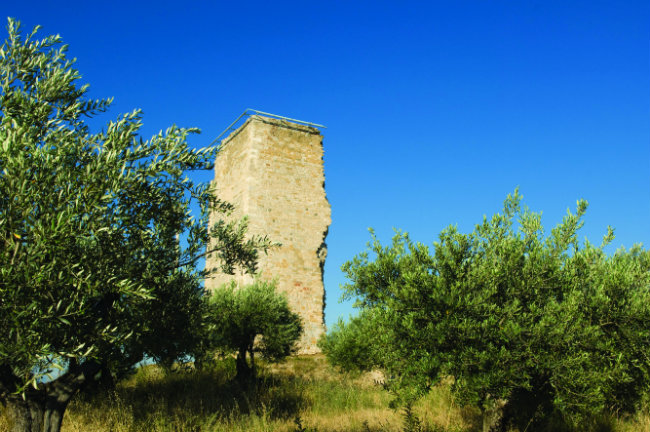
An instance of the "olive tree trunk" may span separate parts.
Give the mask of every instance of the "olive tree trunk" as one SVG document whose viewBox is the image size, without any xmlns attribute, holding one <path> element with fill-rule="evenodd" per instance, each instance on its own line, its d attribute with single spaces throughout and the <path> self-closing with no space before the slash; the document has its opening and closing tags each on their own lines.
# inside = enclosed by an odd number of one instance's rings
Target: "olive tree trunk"
<svg viewBox="0 0 650 432">
<path fill-rule="evenodd" d="M 250 383 L 256 377 L 255 362 L 254 356 L 253 343 L 251 342 L 243 345 L 239 348 L 236 359 L 236 378 L 241 384 Z M 250 365 L 246 358 L 250 356 Z"/>
<path fill-rule="evenodd" d="M 507 401 L 502 399 L 492 399 L 488 398 L 486 405 L 482 410 L 482 432 L 501 432 L 505 428 L 504 419 L 504 409 L 507 404 Z"/>
<path fill-rule="evenodd" d="M 4 399 L 11 423 L 11 432 L 60 432 L 65 411 L 71 399 L 100 369 L 99 365 L 94 363 L 84 363 L 83 365 L 71 367 L 65 374 L 50 382 L 39 385 L 37 389 L 30 388 L 21 394 L 5 395 Z"/>
</svg>

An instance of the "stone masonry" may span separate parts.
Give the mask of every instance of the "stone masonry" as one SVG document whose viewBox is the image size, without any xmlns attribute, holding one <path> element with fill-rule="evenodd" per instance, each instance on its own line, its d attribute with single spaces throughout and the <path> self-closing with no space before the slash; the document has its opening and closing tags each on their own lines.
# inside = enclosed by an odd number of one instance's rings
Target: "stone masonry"
<svg viewBox="0 0 650 432">
<path fill-rule="evenodd" d="M 317 128 L 257 115 L 248 118 L 244 124 L 223 140 L 215 162 L 215 181 L 218 197 L 237 206 L 234 217 L 248 216 L 250 235 L 267 235 L 271 241 L 281 243 L 280 247 L 272 248 L 268 254 L 260 254 L 258 267 L 261 278 L 268 280 L 277 279 L 279 291 L 286 293 L 291 308 L 302 316 L 304 333 L 299 345 L 299 354 L 313 354 L 319 352 L 316 342 L 324 331 L 324 304 L 323 268 L 327 251 L 324 241 L 331 221 L 330 205 L 325 195 L 322 136 Z M 218 274 L 206 281 L 206 289 L 214 289 L 233 280 L 241 285 L 251 283 L 254 277 L 248 275 L 228 275 Z M 213 265 L 208 258 L 207 266 Z"/>
</svg>

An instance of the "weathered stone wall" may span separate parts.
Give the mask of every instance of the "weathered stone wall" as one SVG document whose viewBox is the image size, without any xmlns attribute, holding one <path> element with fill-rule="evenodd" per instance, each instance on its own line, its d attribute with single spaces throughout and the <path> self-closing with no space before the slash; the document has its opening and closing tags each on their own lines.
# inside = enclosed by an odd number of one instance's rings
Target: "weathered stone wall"
<svg viewBox="0 0 650 432">
<path fill-rule="evenodd" d="M 215 163 L 215 180 L 218 196 L 236 206 L 234 217 L 249 216 L 249 234 L 264 235 L 283 245 L 260 256 L 259 271 L 263 279 L 277 279 L 279 291 L 287 293 L 291 308 L 301 315 L 305 329 L 300 345 L 300 352 L 306 354 L 319 352 L 316 342 L 324 330 L 324 302 L 323 267 L 327 250 L 324 242 L 331 220 L 330 206 L 325 196 L 322 137 L 318 129 L 294 123 L 261 116 L 251 116 L 243 125 L 223 141 Z M 213 289 L 234 279 L 240 284 L 251 283 L 252 277 L 248 275 L 217 275 L 206 282 L 206 288 Z M 212 265 L 209 259 L 207 265 Z"/>
</svg>

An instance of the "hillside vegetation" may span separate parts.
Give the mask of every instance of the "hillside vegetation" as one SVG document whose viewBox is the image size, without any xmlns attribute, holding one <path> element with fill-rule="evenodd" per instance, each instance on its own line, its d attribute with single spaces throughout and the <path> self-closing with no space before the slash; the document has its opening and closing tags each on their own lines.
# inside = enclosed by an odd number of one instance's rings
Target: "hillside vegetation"
<svg viewBox="0 0 650 432">
<path fill-rule="evenodd" d="M 363 431 L 602 432 L 650 430 L 650 381 L 650 252 L 640 244 L 608 254 L 605 249 L 614 239 L 614 229 L 608 226 L 600 246 L 579 239 L 587 202 L 581 199 L 554 229 L 544 230 L 541 213 L 527 209 L 517 189 L 505 199 L 502 213 L 486 217 L 468 234 L 450 224 L 430 247 L 398 231 L 388 246 L 373 234 L 368 248 L 344 264 L 344 298 L 353 299 L 359 314 L 347 322 L 341 321 L 318 343 L 327 357 L 291 357 L 286 364 L 273 365 L 294 353 L 305 323 L 274 285 L 258 280 L 251 285 L 205 291 L 204 282 L 212 273 L 257 273 L 257 257 L 277 245 L 265 236 L 247 234 L 247 219 L 231 220 L 233 206 L 218 199 L 214 185 L 195 182 L 186 173 L 212 169 L 217 147 L 192 149 L 186 139 L 199 130 L 173 127 L 145 141 L 139 134 L 143 123 L 140 110 L 119 117 L 95 134 L 84 119 L 106 112 L 112 100 L 91 100 L 58 35 L 36 39 L 38 28 L 23 36 L 18 22 L 8 19 L 6 42 L 0 48 L 0 244 L 0 432 L 119 431 Z"/>
<path fill-rule="evenodd" d="M 234 378 L 236 371 L 233 359 L 216 363 L 206 370 L 183 369 L 168 371 L 152 365 L 139 368 L 135 375 L 119 383 L 107 398 L 102 391 L 94 396 L 78 395 L 71 403 L 62 428 L 65 432 L 98 431 L 131 432 L 149 431 L 202 432 L 231 431 L 316 431 L 320 432 L 367 431 L 403 431 L 408 430 L 469 432 L 480 431 L 480 412 L 475 409 L 461 408 L 453 403 L 448 384 L 436 388 L 414 406 L 411 421 L 406 418 L 403 410 L 396 411 L 388 407 L 392 397 L 377 380 L 381 376 L 375 373 L 357 374 L 341 373 L 328 365 L 323 356 L 291 357 L 287 362 L 274 366 L 261 364 L 257 390 L 242 389 Z M 650 431 L 650 415 L 645 410 L 634 417 L 617 418 L 613 416 L 595 419 L 583 429 L 606 432 Z M 7 432 L 10 426 L 0 410 L 0 432 Z"/>
</svg>

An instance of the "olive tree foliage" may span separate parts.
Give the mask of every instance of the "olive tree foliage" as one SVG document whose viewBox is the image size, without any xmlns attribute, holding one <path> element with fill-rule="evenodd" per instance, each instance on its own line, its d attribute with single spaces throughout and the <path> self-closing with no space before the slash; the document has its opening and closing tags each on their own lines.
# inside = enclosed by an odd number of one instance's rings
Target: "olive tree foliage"
<svg viewBox="0 0 650 432">
<path fill-rule="evenodd" d="M 343 270 L 350 282 L 344 286 L 345 296 L 356 299 L 360 314 L 346 323 L 341 322 L 320 343 L 331 362 L 346 368 L 383 368 L 392 379 L 388 385 L 406 402 L 424 393 L 443 378 L 454 377 L 453 390 L 460 402 L 486 408 L 504 404 L 502 427 L 512 424 L 531 430 L 548 426 L 550 418 L 571 426 L 604 411 L 633 410 L 650 384 L 650 253 L 639 245 L 607 255 L 602 249 L 615 238 L 610 227 L 599 247 L 577 238 L 588 203 L 581 200 L 547 236 L 542 226 L 540 213 L 531 212 L 521 204 L 521 197 L 517 190 L 505 200 L 503 212 L 483 221 L 469 234 L 460 233 L 453 225 L 443 231 L 432 248 L 412 241 L 407 234 L 398 232 L 387 247 L 374 237 L 368 249 L 343 265 Z"/>
<path fill-rule="evenodd" d="M 80 77 L 58 36 L 36 38 L 37 29 L 23 37 L 17 22 L 9 18 L 7 39 L 0 48 L 0 401 L 11 414 L 14 431 L 58 431 L 70 397 L 101 374 L 120 375 L 147 356 L 159 361 L 170 361 L 194 352 L 199 341 L 192 329 L 202 324 L 206 313 L 201 282 L 209 270 L 198 270 L 194 264 L 209 252 L 220 258 L 222 271 L 232 272 L 236 266 L 254 272 L 258 248 L 266 248 L 266 239 L 245 237 L 245 223 L 220 221 L 208 230 L 208 208 L 229 212 L 232 207 L 218 200 L 208 186 L 195 183 L 185 175 L 185 171 L 211 169 L 216 148 L 191 149 L 185 140 L 198 130 L 173 127 L 145 141 L 138 136 L 142 114 L 137 110 L 108 123 L 102 131 L 92 134 L 84 119 L 107 110 L 111 101 L 87 99 L 87 85 L 78 85 Z M 195 201 L 202 214 L 193 215 L 189 207 Z"/>
<path fill-rule="evenodd" d="M 255 361 L 255 353 L 259 353 L 264 359 L 272 362 L 279 361 L 296 352 L 296 343 L 299 339 L 303 329 L 300 316 L 291 310 L 285 295 L 277 292 L 275 283 L 256 279 L 254 283 L 238 288 L 234 282 L 214 290 L 208 298 L 212 324 L 207 327 L 210 340 L 207 353 L 231 354 L 236 353 L 237 380 L 248 381 L 256 376 Z"/>
</svg>

